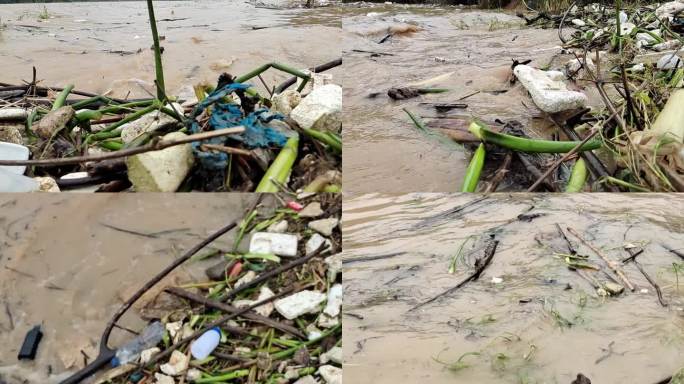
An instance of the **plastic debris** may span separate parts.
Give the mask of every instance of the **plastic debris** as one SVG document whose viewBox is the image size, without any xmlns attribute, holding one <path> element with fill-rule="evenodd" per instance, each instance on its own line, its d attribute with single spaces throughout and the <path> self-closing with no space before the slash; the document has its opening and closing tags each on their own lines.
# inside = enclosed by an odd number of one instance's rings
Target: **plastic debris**
<svg viewBox="0 0 684 384">
<path fill-rule="evenodd" d="M 128 143 L 132 141 L 141 134 L 149 132 L 153 132 L 169 124 L 177 123 L 176 119 L 161 111 L 155 110 L 131 122 L 125 124 L 120 127 L 121 131 L 121 138 L 124 143 Z M 167 109 L 179 111 L 181 114 L 183 110 L 179 104 L 175 103 L 172 105 L 166 105 Z"/>
<path fill-rule="evenodd" d="M 29 109 L 23 108 L 0 108 L 0 121 L 26 120 L 30 113 Z"/>
<path fill-rule="evenodd" d="M 192 343 L 191 348 L 191 354 L 195 359 L 202 360 L 208 357 L 218 345 L 220 341 L 221 337 L 221 331 L 219 327 L 214 327 L 203 334 Z"/>
<path fill-rule="evenodd" d="M 324 261 L 328 269 L 328 277 L 327 275 L 329 281 L 336 281 L 337 275 L 341 272 L 342 268 L 342 260 L 341 255 L 339 252 L 338 254 L 332 255 L 324 259 Z"/>
<path fill-rule="evenodd" d="M 337 316 L 333 317 L 328 315 L 324 313 L 323 313 L 319 316 L 318 320 L 317 325 L 322 328 L 331 328 L 337 326 L 340 322 L 339 318 Z"/>
<path fill-rule="evenodd" d="M 202 371 L 199 371 L 201 370 L 194 368 L 192 368 L 187 371 L 186 377 L 190 382 L 194 382 L 202 377 Z"/>
<path fill-rule="evenodd" d="M 667 70 L 677 68 L 684 66 L 684 60 L 676 53 L 671 53 L 665 55 L 658 60 L 657 64 L 657 68 L 663 70 Z"/>
<path fill-rule="evenodd" d="M 313 202 L 308 205 L 298 213 L 300 217 L 311 218 L 315 218 L 320 216 L 324 214 L 324 212 L 321 208 L 321 206 L 319 202 Z"/>
<path fill-rule="evenodd" d="M 150 361 L 152 357 L 161 351 L 159 347 L 154 347 L 142 351 L 140 354 L 140 361 L 143 365 L 144 364 Z"/>
<path fill-rule="evenodd" d="M 308 290 L 305 290 L 283 298 L 274 302 L 275 308 L 282 316 L 289 320 L 292 320 L 304 314 L 317 312 L 321 303 L 326 300 L 326 295 L 320 292 Z"/>
<path fill-rule="evenodd" d="M 282 147 L 288 138 L 282 133 L 265 125 L 274 119 L 284 119 L 283 115 L 272 113 L 266 109 L 262 109 L 252 112 L 245 116 L 240 106 L 236 104 L 222 101 L 225 97 L 235 93 L 239 94 L 248 89 L 250 85 L 239 83 L 227 84 L 213 92 L 197 105 L 193 113 L 189 128 L 192 133 L 200 133 L 200 126 L 196 119 L 201 114 L 210 106 L 213 106 L 211 117 L 208 124 L 213 130 L 242 126 L 246 129 L 242 134 L 228 136 L 231 138 L 242 142 L 249 147 L 265 147 L 274 145 Z M 221 152 L 206 152 L 200 150 L 200 141 L 192 144 L 195 153 L 205 167 L 216 170 L 227 168 L 228 154 Z M 204 141 L 213 144 L 225 144 L 226 137 L 212 139 Z"/>
<path fill-rule="evenodd" d="M 274 303 L 270 302 L 255 308 L 255 312 L 260 315 L 265 317 L 269 317 L 275 308 Z M 274 292 L 266 286 L 262 286 L 260 290 L 260 294 L 256 300 L 256 302 L 260 302 L 274 296 Z"/>
<path fill-rule="evenodd" d="M 256 254 L 273 254 L 281 256 L 292 257 L 297 256 L 297 251 L 298 241 L 297 236 L 289 234 L 261 232 L 257 232 L 252 235 L 250 243 L 249 252 Z"/>
<path fill-rule="evenodd" d="M 50 177 L 35 177 L 34 180 L 38 181 L 39 187 L 39 191 L 44 192 L 60 192 L 60 189 L 55 179 L 54 179 Z"/>
<path fill-rule="evenodd" d="M 318 372 L 323 378 L 327 384 L 342 384 L 342 369 L 331 365 L 324 365 L 318 368 Z"/>
<path fill-rule="evenodd" d="M 183 144 L 164 149 L 160 151 L 147 152 L 130 157 L 125 160 L 128 168 L 128 177 L 137 192 L 175 192 L 179 187 L 193 166 L 194 160 L 191 144 Z M 183 132 L 172 132 L 163 137 L 164 140 L 172 140 L 187 137 Z"/>
<path fill-rule="evenodd" d="M 0 192 L 10 192 L 14 193 L 27 192 L 39 191 L 40 184 L 38 181 L 28 177 L 11 172 L 0 167 Z"/>
<path fill-rule="evenodd" d="M 187 370 L 189 363 L 189 358 L 183 353 L 175 349 L 172 353 L 168 363 L 160 365 L 160 370 L 165 374 L 171 376 L 177 376 L 181 374 Z"/>
<path fill-rule="evenodd" d="M 309 255 L 317 250 L 324 242 L 327 246 L 331 247 L 331 242 L 317 233 L 314 233 L 305 245 L 305 249 L 306 255 Z"/>
<path fill-rule="evenodd" d="M 289 116 L 292 111 L 301 101 L 301 94 L 295 90 L 285 90 L 284 92 L 277 94 L 273 95 L 272 100 L 272 110 L 283 114 Z"/>
<path fill-rule="evenodd" d="M 334 228 L 338 226 L 340 220 L 336 218 L 328 218 L 309 222 L 308 227 L 317 232 L 325 236 L 331 236 Z"/>
<path fill-rule="evenodd" d="M 237 288 L 241 286 L 250 282 L 256 278 L 256 272 L 250 270 L 238 280 L 235 284 L 235 288 Z"/>
<path fill-rule="evenodd" d="M 337 364 L 343 364 L 343 348 L 336 346 L 326 352 L 320 355 L 320 361 L 322 364 L 326 364 L 330 361 Z"/>
<path fill-rule="evenodd" d="M 655 13 L 657 17 L 661 20 L 672 20 L 678 14 L 684 11 L 684 2 L 680 1 L 672 1 L 663 4 L 656 9 Z"/>
<path fill-rule="evenodd" d="M 23 145 L 6 142 L 0 142 L 0 159 L 7 160 L 28 160 L 30 153 L 29 149 Z M 5 170 L 19 175 L 23 175 L 26 169 L 26 166 L 0 166 L 0 168 Z"/>
<path fill-rule="evenodd" d="M 314 377 L 310 375 L 308 375 L 298 379 L 294 384 L 318 384 Z"/>
<path fill-rule="evenodd" d="M 343 288 L 341 284 L 335 284 L 329 289 L 326 307 L 324 308 L 323 313 L 331 317 L 335 317 L 338 316 L 341 310 L 343 295 Z"/>
<path fill-rule="evenodd" d="M 35 325 L 26 335 L 18 355 L 18 360 L 34 360 L 41 340 L 43 335 L 40 325 Z"/>
<path fill-rule="evenodd" d="M 180 321 L 176 322 L 170 322 L 165 324 L 165 327 L 171 339 L 174 343 L 178 341 L 180 338 L 180 333 L 182 329 L 183 325 L 183 321 Z"/>
<path fill-rule="evenodd" d="M 162 339 L 165 330 L 164 326 L 161 322 L 156 321 L 146 327 L 139 335 L 122 346 L 116 351 L 116 355 L 111 361 L 112 366 L 115 367 L 136 361 L 139 357 L 142 351 L 156 346 Z"/>
<path fill-rule="evenodd" d="M 312 129 L 320 131 L 337 133 L 341 131 L 342 95 L 342 88 L 334 84 L 328 84 L 315 89 L 305 97 L 291 113 L 291 118 L 297 122 L 299 126 L 305 129 Z"/>
<path fill-rule="evenodd" d="M 301 211 L 304 207 L 303 205 L 295 201 L 291 201 L 287 203 L 287 207 L 297 212 Z"/>
<path fill-rule="evenodd" d="M 175 380 L 171 377 L 160 373 L 155 373 L 155 375 L 154 375 L 156 380 L 155 384 L 175 384 Z"/>
<path fill-rule="evenodd" d="M 566 86 L 562 81 L 558 81 L 557 74 L 547 72 L 525 65 L 517 65 L 514 70 L 514 74 L 528 91 L 536 105 L 543 111 L 549 113 L 555 113 L 584 107 L 587 102 L 587 97 L 582 93 L 568 90 Z"/>
<path fill-rule="evenodd" d="M 287 220 L 282 220 L 272 224 L 267 228 L 267 232 L 274 233 L 282 233 L 286 232 L 289 226 L 289 224 Z"/>
</svg>

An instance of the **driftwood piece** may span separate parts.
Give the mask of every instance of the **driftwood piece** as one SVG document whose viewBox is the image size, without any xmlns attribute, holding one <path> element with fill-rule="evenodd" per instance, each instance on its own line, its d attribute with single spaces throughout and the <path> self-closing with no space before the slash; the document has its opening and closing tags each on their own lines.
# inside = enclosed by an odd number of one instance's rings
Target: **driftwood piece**
<svg viewBox="0 0 684 384">
<path fill-rule="evenodd" d="M 409 309 L 409 312 L 413 311 L 431 303 L 459 289 L 468 283 L 477 280 L 483 272 L 490 264 L 496 251 L 499 241 L 494 239 L 494 234 L 489 241 L 485 249 L 483 257 L 476 260 L 474 272 L 465 279 L 456 285 L 425 301 Z"/>
<path fill-rule="evenodd" d="M 609 258 L 601 251 L 588 242 L 576 231 L 568 226 L 567 230 L 581 242 L 599 256 L 607 265 L 630 290 L 634 292 L 635 287 L 626 276 L 620 267 L 618 263 L 613 260 Z"/>
</svg>

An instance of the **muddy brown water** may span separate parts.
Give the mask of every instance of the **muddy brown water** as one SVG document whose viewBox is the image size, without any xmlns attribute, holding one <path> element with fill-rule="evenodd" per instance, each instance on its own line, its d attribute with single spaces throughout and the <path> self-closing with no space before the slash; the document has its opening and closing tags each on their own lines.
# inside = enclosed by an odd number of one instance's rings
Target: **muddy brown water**
<svg viewBox="0 0 684 384">
<path fill-rule="evenodd" d="M 81 349 L 91 360 L 97 356 L 99 338 L 113 312 L 134 292 L 177 257 L 219 228 L 234 220 L 239 220 L 256 196 L 248 194 L 210 195 L 188 195 L 170 194 L 162 196 L 128 195 L 75 195 L 67 197 L 54 195 L 0 195 L 0 325 L 0 382 L 9 384 L 22 383 L 56 383 L 67 375 L 66 367 L 82 365 Z M 40 323 L 44 335 L 35 361 L 17 362 L 17 354 L 27 330 Z M 164 282 L 182 283 L 204 281 L 203 270 L 214 261 L 185 263 Z M 138 330 L 145 326 L 139 311 L 132 309 L 122 320 L 121 325 Z M 230 231 L 211 245 L 225 249 L 231 246 L 235 231 Z M 131 335 L 115 329 L 110 346 L 115 347 Z M 112 229 L 108 226 L 154 235 L 143 236 Z"/>
<path fill-rule="evenodd" d="M 0 30 L 0 59 L 3 69 L 0 81 L 15 84 L 23 80 L 31 80 L 31 67 L 35 66 L 45 86 L 63 86 L 72 82 L 80 90 L 101 93 L 111 90 L 113 96 L 147 97 L 154 92 L 154 62 L 151 48 L 152 42 L 145 2 L 138 1 L 36 4 L 8 4 L 0 6 L 0 21 L 7 26 Z M 155 8 L 159 34 L 163 36 L 165 79 L 168 93 L 175 95 L 190 91 L 187 87 L 204 81 L 214 85 L 222 72 L 240 75 L 268 62 L 277 61 L 301 68 L 307 68 L 339 58 L 341 41 L 341 24 L 334 7 L 309 10 L 296 8 L 276 9 L 254 6 L 241 1 L 220 0 L 216 1 L 155 1 Z M 271 69 L 262 77 L 271 87 L 291 76 Z M 48 20 L 39 19 L 44 6 L 47 10 Z M 292 2 L 279 2 L 288 5 Z"/>
<path fill-rule="evenodd" d="M 672 264 L 682 265 L 682 260 L 665 250 L 662 245 L 684 250 L 684 198 L 676 195 L 600 195 L 600 199 L 585 195 L 493 195 L 459 212 L 455 209 L 477 198 L 464 195 L 428 194 L 387 195 L 372 194 L 346 199 L 343 216 L 345 307 L 344 326 L 345 382 L 381 384 L 403 382 L 448 383 L 570 383 L 580 371 L 596 383 L 655 383 L 684 366 L 684 317 L 684 287 L 679 286 Z M 637 285 L 636 291 L 614 298 L 599 298 L 588 283 L 566 267 L 553 253 L 566 250 L 553 224 L 572 227 L 615 260 L 627 256 L 622 244 L 633 243 L 646 249 L 638 259 L 648 273 L 659 283 L 669 307 L 660 307 L 654 290 L 634 266 L 624 266 L 627 277 Z M 490 265 L 476 281 L 431 304 L 409 313 L 410 308 L 457 284 L 472 271 L 460 262 L 454 275 L 447 273 L 449 263 L 466 237 L 485 235 L 495 233 L 500 243 Z M 481 256 L 482 239 L 465 245 L 466 261 Z M 466 353 L 480 353 L 460 360 L 468 366 L 452 372 L 434 359 L 453 364 Z M 579 253 L 589 255 L 593 263 L 603 263 L 591 250 L 579 244 Z M 545 214 L 529 222 L 516 221 L 516 217 L 521 214 Z M 561 327 L 554 314 L 572 322 L 571 327 Z M 567 234 L 577 247 L 578 240 Z"/>
<path fill-rule="evenodd" d="M 522 86 L 511 86 L 508 81 L 512 60 L 532 59 L 531 65 L 545 67 L 550 63 L 557 68 L 564 62 L 554 56 L 560 52 L 557 31 L 526 28 L 522 19 L 508 13 L 453 7 L 375 5 L 349 8 L 343 21 L 345 74 L 344 89 L 344 105 L 345 179 L 346 191 L 363 193 L 452 192 L 459 190 L 470 155 L 467 151 L 435 141 L 418 132 L 402 109 L 407 108 L 427 121 L 438 115 L 433 108 L 420 103 L 464 102 L 468 104 L 468 109 L 455 109 L 434 122 L 447 128 L 464 130 L 473 116 L 491 124 L 497 119 L 519 121 L 531 137 L 544 136 L 551 124 L 541 116 Z M 388 88 L 414 84 L 427 87 L 452 89 L 448 93 L 424 95 L 418 98 L 393 102 L 387 95 Z M 389 31 L 404 32 L 412 28 L 417 32 L 396 34 L 384 43 L 378 44 Z M 368 98 L 370 93 L 378 93 L 376 98 Z M 479 92 L 463 101 L 458 99 Z M 375 55 L 354 50 L 375 52 Z"/>
</svg>

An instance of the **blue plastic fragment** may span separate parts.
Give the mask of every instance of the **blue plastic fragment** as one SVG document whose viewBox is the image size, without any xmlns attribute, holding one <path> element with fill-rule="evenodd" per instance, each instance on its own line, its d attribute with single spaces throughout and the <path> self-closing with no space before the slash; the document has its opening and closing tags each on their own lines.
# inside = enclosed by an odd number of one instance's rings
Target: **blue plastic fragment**
<svg viewBox="0 0 684 384">
<path fill-rule="evenodd" d="M 200 128 L 196 118 L 207 108 L 213 105 L 209 126 L 211 130 L 222 129 L 238 126 L 242 126 L 246 129 L 243 133 L 229 136 L 229 138 L 242 142 L 249 148 L 261 148 L 273 146 L 281 147 L 285 145 L 287 137 L 281 132 L 265 125 L 275 119 L 280 120 L 284 119 L 283 115 L 276 113 L 272 113 L 267 109 L 263 108 L 255 111 L 245 117 L 239 105 L 221 101 L 224 97 L 238 90 L 245 90 L 249 88 L 249 84 L 235 83 L 226 85 L 210 94 L 195 108 L 189 129 L 193 133 L 198 133 Z M 200 151 L 200 141 L 192 144 L 195 155 L 200 161 L 204 167 L 214 170 L 226 169 L 228 163 L 228 155 L 224 153 L 213 153 Z M 208 143 L 223 145 L 228 138 L 221 137 L 207 140 Z"/>
</svg>

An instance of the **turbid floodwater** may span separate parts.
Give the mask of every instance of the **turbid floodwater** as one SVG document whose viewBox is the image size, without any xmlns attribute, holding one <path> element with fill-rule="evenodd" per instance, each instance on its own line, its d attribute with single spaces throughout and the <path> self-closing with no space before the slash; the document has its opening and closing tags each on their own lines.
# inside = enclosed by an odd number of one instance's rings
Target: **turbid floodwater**
<svg viewBox="0 0 684 384">
<path fill-rule="evenodd" d="M 83 2 L 36 4 L 4 4 L 0 9 L 0 57 L 3 69 L 0 82 L 18 84 L 23 80 L 31 81 L 33 65 L 37 70 L 37 77 L 45 86 L 64 86 L 72 82 L 76 89 L 122 97 L 147 97 L 154 92 L 154 63 L 146 3 L 139 1 Z M 190 86 L 203 82 L 215 84 L 220 73 L 243 74 L 265 63 L 276 61 L 300 68 L 307 68 L 337 59 L 340 55 L 341 37 L 341 22 L 334 7 L 311 10 L 294 7 L 300 2 L 279 2 L 284 8 L 227 0 L 197 1 L 154 1 L 159 33 L 163 37 L 165 78 L 168 93 L 185 95 L 192 91 Z M 273 69 L 262 76 L 270 88 L 291 76 Z M 334 75 L 340 73 L 338 68 L 329 72 Z"/>
<path fill-rule="evenodd" d="M 345 191 L 362 193 L 451 192 L 459 191 L 470 156 L 469 152 L 433 139 L 418 131 L 402 109 L 407 108 L 430 124 L 432 129 L 441 128 L 465 132 L 473 117 L 498 127 L 496 120 L 506 122 L 515 120 L 521 124 L 529 136 L 540 137 L 547 135 L 551 122 L 542 116 L 520 84 L 511 85 L 509 81 L 513 60 L 531 60 L 531 66 L 561 68 L 568 57 L 561 55 L 557 30 L 526 27 L 524 20 L 509 12 L 480 10 L 469 8 L 428 6 L 373 5 L 349 7 L 343 21 L 345 74 L 344 93 Z M 430 94 L 407 100 L 395 101 L 386 96 L 389 88 L 409 86 L 450 89 L 448 93 Z M 467 107 L 440 114 L 428 103 L 466 103 Z"/>
<path fill-rule="evenodd" d="M 345 302 L 344 313 L 345 382 L 385 384 L 401 382 L 444 383 L 571 383 L 580 372 L 596 383 L 656 383 L 684 367 L 684 288 L 681 279 L 682 259 L 665 248 L 684 251 L 684 198 L 676 195 L 627 195 L 573 196 L 495 194 L 487 197 L 439 194 L 409 194 L 401 196 L 372 194 L 346 199 L 343 213 Z M 666 307 L 660 306 L 655 290 L 632 263 L 621 266 L 636 288 L 617 297 L 599 297 L 591 284 L 566 266 L 562 253 L 568 253 L 565 241 L 559 235 L 555 225 L 572 228 L 613 261 L 629 256 L 622 246 L 629 244 L 645 249 L 636 260 L 661 288 Z M 473 272 L 473 263 L 484 254 L 483 247 L 491 233 L 500 241 L 490 264 L 478 279 L 445 296 L 412 311 L 413 307 L 456 285 Z M 590 263 L 606 268 L 601 258 L 566 231 L 568 237 L 580 254 L 589 256 Z M 452 275 L 448 273 L 449 264 L 464 240 L 471 236 Z M 599 280 L 608 280 L 602 273 L 584 271 Z"/>
<path fill-rule="evenodd" d="M 0 195 L 0 327 L 0 384 L 50 384 L 55 383 L 97 356 L 97 344 L 107 322 L 120 305 L 147 281 L 181 254 L 221 227 L 234 220 L 239 220 L 256 197 L 248 194 L 212 195 L 193 195 L 171 194 L 162 196 L 144 195 L 29 195 Z M 203 270 L 213 262 L 208 260 L 183 265 L 153 290 L 152 295 L 165 285 L 204 281 Z M 41 325 L 44 335 L 35 361 L 17 361 L 17 355 L 26 333 L 35 325 Z M 118 324 L 138 331 L 145 325 L 144 317 L 153 315 L 153 308 L 159 307 L 164 314 L 163 303 L 155 303 L 144 312 L 137 304 Z M 233 230 L 211 245 L 225 249 L 231 246 L 235 235 Z M 115 328 L 110 347 L 115 347 L 131 335 Z M 153 296 L 145 296 L 141 303 L 148 303 Z"/>
</svg>

